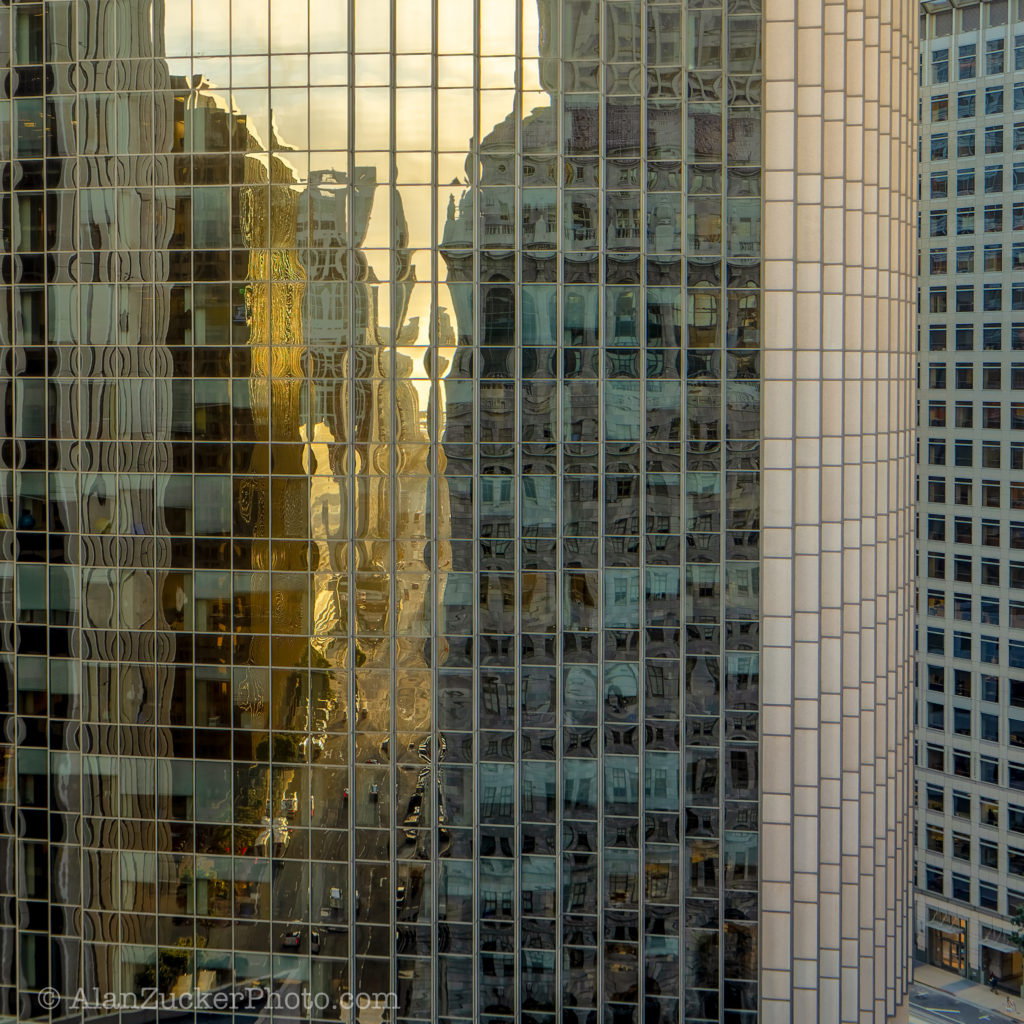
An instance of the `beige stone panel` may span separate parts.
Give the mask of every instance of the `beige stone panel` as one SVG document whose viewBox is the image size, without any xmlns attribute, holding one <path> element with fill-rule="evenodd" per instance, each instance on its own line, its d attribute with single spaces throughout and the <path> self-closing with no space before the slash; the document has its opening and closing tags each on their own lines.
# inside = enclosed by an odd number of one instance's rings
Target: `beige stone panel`
<svg viewBox="0 0 1024 1024">
<path fill-rule="evenodd" d="M 766 19 L 778 34 L 796 41 L 780 60 L 768 49 L 765 96 L 780 132 L 766 137 L 765 465 L 765 556 L 798 552 L 797 562 L 773 582 L 792 591 L 789 629 L 782 609 L 774 606 L 765 638 L 781 644 L 798 638 L 789 690 L 800 697 L 788 716 L 801 727 L 794 739 L 794 806 L 804 817 L 786 824 L 784 770 L 774 779 L 766 756 L 764 791 L 791 846 L 804 841 L 803 821 L 812 821 L 819 854 L 790 880 L 820 913 L 842 877 L 854 882 L 827 912 L 837 935 L 846 936 L 837 958 L 810 947 L 796 964 L 792 952 L 765 942 L 762 1019 L 879 1021 L 903 999 L 908 973 L 903 916 L 908 875 L 907 664 L 909 643 L 911 453 L 914 208 L 912 139 L 915 5 L 908 3 L 767 0 Z M 763 683 L 777 729 L 786 730 L 785 686 L 771 676 L 784 662 L 765 657 Z M 816 1011 L 776 984 L 787 977 L 822 995 Z M 806 551 L 804 536 L 831 518 L 837 523 L 834 535 L 821 530 L 821 552 Z M 792 386 L 781 354 L 797 351 L 796 379 L 830 383 Z M 823 871 L 820 840 L 827 824 L 834 867 Z M 810 786 L 802 778 L 810 747 L 818 776 Z M 775 412 L 776 400 L 796 403 L 796 413 Z M 800 360 L 821 352 L 843 359 L 831 362 Z M 887 352 L 887 358 L 848 358 L 858 353 Z M 811 466 L 814 449 L 831 472 Z M 803 531 L 788 543 L 780 536 L 796 528 Z M 843 629 L 842 638 L 827 646 L 826 637 Z M 809 635 L 816 618 L 820 636 Z"/>
</svg>

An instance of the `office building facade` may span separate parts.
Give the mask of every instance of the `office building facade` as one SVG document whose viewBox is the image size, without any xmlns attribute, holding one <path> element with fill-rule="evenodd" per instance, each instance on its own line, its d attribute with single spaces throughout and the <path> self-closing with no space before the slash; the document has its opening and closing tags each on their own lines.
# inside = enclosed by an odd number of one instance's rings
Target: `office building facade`
<svg viewBox="0 0 1024 1024">
<path fill-rule="evenodd" d="M 913 91 L 915 4 L 683 0 L 350 0 L 48 0 L 0 5 L 7 60 L 3 129 L 4 437 L 0 451 L 0 599 L 5 695 L 0 1012 L 22 1020 L 79 1013 L 78 990 L 126 1009 L 154 987 L 164 998 L 270 989 L 255 1013 L 294 1018 L 467 1022 L 884 1021 L 899 1013 L 908 981 L 912 535 Z M 251 1011 L 207 1003 L 211 1017 Z"/>
<path fill-rule="evenodd" d="M 919 382 L 917 769 L 916 944 L 920 957 L 960 972 L 996 976 L 1012 986 L 1020 983 L 1021 963 L 1009 920 L 1024 902 L 1024 666 L 1024 513 L 1024 405 L 1019 400 L 1024 378 L 1024 140 L 1024 4 L 995 2 L 961 5 L 925 2 L 922 6 Z"/>
</svg>

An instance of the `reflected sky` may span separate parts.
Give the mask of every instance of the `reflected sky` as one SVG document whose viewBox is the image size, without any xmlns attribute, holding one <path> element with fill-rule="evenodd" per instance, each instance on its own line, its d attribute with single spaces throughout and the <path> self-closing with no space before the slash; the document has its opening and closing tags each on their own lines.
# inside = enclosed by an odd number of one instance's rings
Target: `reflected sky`
<svg viewBox="0 0 1024 1024">
<path fill-rule="evenodd" d="M 364 249 L 370 269 L 380 282 L 389 281 L 393 225 L 387 187 L 401 188 L 401 202 L 408 233 L 406 246 L 420 253 L 420 279 L 430 280 L 429 256 L 443 234 L 449 194 L 457 198 L 469 184 L 465 154 L 516 110 L 516 5 L 503 0 L 484 0 L 480 5 L 479 58 L 474 58 L 474 0 L 438 0 L 437 78 L 432 70 L 433 20 L 431 5 L 417 0 L 396 0 L 394 83 L 390 58 L 391 11 L 377 0 L 355 0 L 352 10 L 337 0 L 277 0 L 267 8 L 244 0 L 195 0 L 191 3 L 168 3 L 163 10 L 164 39 L 170 72 L 188 79 L 215 106 L 244 118 L 253 141 L 290 169 L 297 185 L 316 178 L 321 171 L 346 171 L 347 151 L 353 151 L 356 166 L 375 168 L 378 188 L 366 227 Z M 430 287 L 412 289 L 400 351 L 412 359 L 414 383 L 425 409 L 430 398 L 429 369 L 424 362 L 433 310 Z M 538 10 L 527 2 L 522 13 L 521 87 L 524 106 L 533 109 L 550 101 L 541 88 Z M 379 308 L 381 330 L 390 331 L 388 285 L 380 285 Z M 346 50 L 350 14 L 355 27 L 351 66 Z M 432 129 L 434 95 L 437 99 L 436 141 Z M 479 103 L 479 131 L 475 131 L 474 99 Z M 445 365 L 451 364 L 451 351 L 439 354 Z"/>
</svg>

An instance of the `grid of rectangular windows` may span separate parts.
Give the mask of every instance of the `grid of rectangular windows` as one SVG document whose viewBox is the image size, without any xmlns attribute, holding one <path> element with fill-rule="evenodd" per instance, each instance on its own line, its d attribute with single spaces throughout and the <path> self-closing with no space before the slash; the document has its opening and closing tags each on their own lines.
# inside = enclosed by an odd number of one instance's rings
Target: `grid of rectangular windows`
<svg viewBox="0 0 1024 1024">
<path fill-rule="evenodd" d="M 412 1021 L 648 1019 L 753 1022 L 758 1016 L 762 102 L 760 1 L 435 0 L 169 3 L 46 0 L 0 6 L 17 87 L 0 123 L 4 276 L 0 384 L 8 397 L 0 456 L 0 670 L 19 739 L 0 747 L 3 809 L 20 814 L 19 834 L 3 837 L 2 895 L 20 898 L 19 958 L 0 962 L 0 1012 L 42 1018 L 46 985 L 68 997 L 85 978 L 101 992 L 233 988 L 266 978 L 279 993 L 302 992 L 337 1020 L 346 993 L 394 993 L 393 1019 Z M 12 949 L 14 921 L 2 920 L 0 946 Z"/>
<path fill-rule="evenodd" d="M 918 884 L 926 891 L 925 954 L 949 966 L 930 921 L 965 921 L 966 962 L 980 970 L 1005 971 L 982 943 L 976 910 L 1011 914 L 1014 897 L 1005 880 L 1014 826 L 1007 826 L 1007 808 L 1016 807 L 1014 791 L 1024 784 L 1024 713 L 1015 710 L 1013 694 L 1024 663 L 1024 560 L 1017 549 L 1024 543 L 1024 372 L 1018 353 L 1024 346 L 1024 290 L 1015 279 L 1024 263 L 1024 205 L 1016 200 L 1024 184 L 1024 166 L 1017 158 L 1024 139 L 1020 121 L 1024 92 L 1015 77 L 1024 65 L 1024 9 L 1018 2 L 975 5 L 924 15 L 922 162 L 921 337 L 928 369 L 920 375 L 921 440 L 919 474 L 918 567 L 926 598 L 919 609 L 918 698 L 922 824 L 918 839 Z M 979 838 L 984 854 L 977 879 L 957 867 L 976 852 L 967 835 Z M 958 818 L 972 823 L 970 831 L 956 823 Z"/>
</svg>

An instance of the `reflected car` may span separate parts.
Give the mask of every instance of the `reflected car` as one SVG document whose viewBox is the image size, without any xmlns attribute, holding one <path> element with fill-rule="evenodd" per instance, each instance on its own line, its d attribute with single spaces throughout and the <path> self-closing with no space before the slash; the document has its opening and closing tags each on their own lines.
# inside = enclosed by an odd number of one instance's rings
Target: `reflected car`
<svg viewBox="0 0 1024 1024">
<path fill-rule="evenodd" d="M 301 946 L 302 934 L 301 930 L 292 930 L 283 934 L 281 941 L 282 948 L 298 950 Z"/>
</svg>

